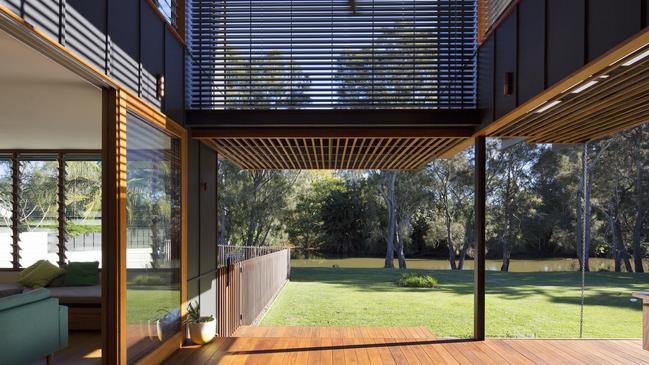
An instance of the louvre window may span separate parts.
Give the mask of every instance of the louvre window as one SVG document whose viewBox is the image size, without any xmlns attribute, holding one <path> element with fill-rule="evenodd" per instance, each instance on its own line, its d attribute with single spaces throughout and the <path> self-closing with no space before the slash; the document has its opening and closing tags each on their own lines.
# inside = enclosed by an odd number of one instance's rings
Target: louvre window
<svg viewBox="0 0 649 365">
<path fill-rule="evenodd" d="M 194 0 L 189 2 L 189 15 L 188 103 L 192 109 L 233 109 L 268 108 L 320 109 L 331 108 L 429 108 L 454 109 L 475 107 L 476 2 L 461 0 L 355 0 Z"/>
</svg>

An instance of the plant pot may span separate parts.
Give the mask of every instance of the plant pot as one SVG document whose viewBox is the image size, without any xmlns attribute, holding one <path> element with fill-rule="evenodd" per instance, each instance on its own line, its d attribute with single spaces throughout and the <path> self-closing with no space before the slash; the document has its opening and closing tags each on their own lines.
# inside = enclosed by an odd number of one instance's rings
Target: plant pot
<svg viewBox="0 0 649 365">
<path fill-rule="evenodd" d="M 198 345 L 202 345 L 207 343 L 213 340 L 216 335 L 216 322 L 213 318 L 212 320 L 207 322 L 191 323 L 188 324 L 190 335 L 192 342 Z"/>
</svg>

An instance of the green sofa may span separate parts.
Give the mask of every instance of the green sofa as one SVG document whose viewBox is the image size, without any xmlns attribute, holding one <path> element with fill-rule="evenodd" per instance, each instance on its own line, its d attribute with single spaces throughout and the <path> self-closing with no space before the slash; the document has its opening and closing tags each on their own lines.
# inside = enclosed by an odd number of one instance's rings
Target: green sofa
<svg viewBox="0 0 649 365">
<path fill-rule="evenodd" d="M 28 364 L 36 360 L 44 358 L 68 346 L 68 317 L 67 307 L 59 305 L 58 299 L 51 297 L 48 289 L 42 288 L 0 298 L 0 365 L 19 365 Z"/>
</svg>

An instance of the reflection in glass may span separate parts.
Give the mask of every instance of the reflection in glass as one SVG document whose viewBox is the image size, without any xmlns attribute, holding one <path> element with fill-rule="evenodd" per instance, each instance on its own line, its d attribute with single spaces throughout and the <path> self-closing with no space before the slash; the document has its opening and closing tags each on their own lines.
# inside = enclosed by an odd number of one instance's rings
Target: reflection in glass
<svg viewBox="0 0 649 365">
<path fill-rule="evenodd" d="M 127 124 L 127 271 L 127 357 L 130 364 L 157 347 L 180 330 L 180 208 L 180 142 L 129 113 Z"/>
<path fill-rule="evenodd" d="M 26 157 L 20 161 L 20 200 L 19 209 L 20 215 L 19 219 L 20 239 L 20 263 L 22 267 L 28 267 L 37 261 L 46 258 L 55 265 L 58 259 L 58 160 L 43 160 Z"/>
<path fill-rule="evenodd" d="M 97 261 L 101 264 L 101 191 L 102 187 L 101 174 L 101 161 L 77 160 L 71 158 L 66 161 L 66 180 L 65 187 L 67 227 L 66 257 L 69 261 L 80 262 L 90 262 Z"/>
<path fill-rule="evenodd" d="M 11 229 L 12 209 L 11 195 L 12 191 L 11 161 L 0 157 L 0 268 L 12 268 L 12 245 Z"/>
</svg>

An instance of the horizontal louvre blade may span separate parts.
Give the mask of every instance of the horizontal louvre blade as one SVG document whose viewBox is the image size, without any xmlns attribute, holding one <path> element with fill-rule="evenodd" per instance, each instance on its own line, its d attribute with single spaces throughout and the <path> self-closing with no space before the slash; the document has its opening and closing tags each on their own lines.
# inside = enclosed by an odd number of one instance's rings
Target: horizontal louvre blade
<svg viewBox="0 0 649 365">
<path fill-rule="evenodd" d="M 189 22 L 187 36 L 190 57 L 187 62 L 188 104 L 192 109 L 295 108 L 394 108 L 404 107 L 458 109 L 475 107 L 476 2 L 472 0 L 356 0 L 355 13 L 347 0 L 189 0 L 188 5 Z"/>
</svg>

